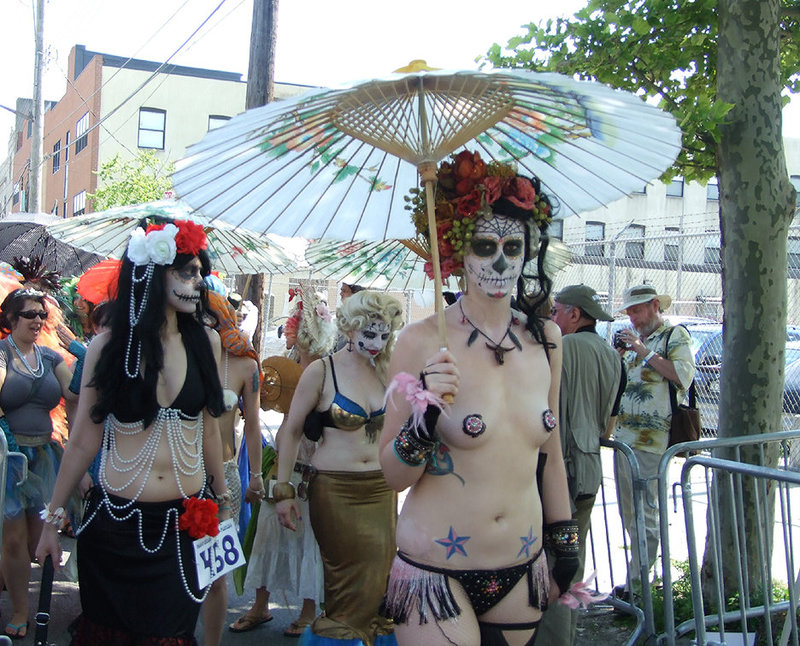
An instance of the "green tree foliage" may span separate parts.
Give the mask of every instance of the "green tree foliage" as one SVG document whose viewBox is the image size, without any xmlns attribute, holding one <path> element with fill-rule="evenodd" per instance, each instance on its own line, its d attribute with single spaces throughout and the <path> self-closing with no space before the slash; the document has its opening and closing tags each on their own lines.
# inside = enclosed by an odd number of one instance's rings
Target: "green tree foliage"
<svg viewBox="0 0 800 646">
<path fill-rule="evenodd" d="M 154 151 L 142 151 L 132 159 L 122 159 L 119 154 L 104 163 L 97 173 L 99 180 L 99 189 L 94 193 L 89 195 L 95 212 L 118 206 L 132 205 L 162 199 L 166 191 L 172 190 L 172 181 L 170 176 L 173 171 L 173 164 L 163 162 Z"/>
<path fill-rule="evenodd" d="M 733 105 L 717 98 L 718 0 L 590 0 L 584 8 L 571 17 L 527 25 L 527 33 L 510 39 L 506 48 L 494 43 L 484 59 L 495 66 L 553 71 L 567 75 L 596 80 L 658 102 L 660 106 L 675 116 L 683 132 L 683 148 L 675 164 L 663 177 L 666 181 L 679 174 L 687 180 L 705 181 L 717 172 L 716 146 L 721 138 L 720 129 Z M 798 51 L 798 5 L 796 1 L 783 0 L 781 20 L 781 84 L 791 92 L 797 91 L 800 80 L 800 55 Z"/>
</svg>

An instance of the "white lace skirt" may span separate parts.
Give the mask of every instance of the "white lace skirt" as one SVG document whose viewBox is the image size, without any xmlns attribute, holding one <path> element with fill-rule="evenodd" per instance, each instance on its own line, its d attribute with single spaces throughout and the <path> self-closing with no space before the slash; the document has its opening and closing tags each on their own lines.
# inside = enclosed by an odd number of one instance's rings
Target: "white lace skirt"
<svg viewBox="0 0 800 646">
<path fill-rule="evenodd" d="M 298 500 L 301 517 L 294 532 L 281 526 L 273 504 L 261 502 L 256 533 L 244 586 L 248 589 L 266 587 L 273 599 L 276 594 L 283 596 L 284 605 L 293 605 L 306 598 L 313 599 L 318 603 L 323 600 L 323 574 L 320 553 L 309 519 L 309 509 L 307 501 Z M 301 480 L 301 475 L 294 473 L 291 481 L 296 486 Z"/>
</svg>

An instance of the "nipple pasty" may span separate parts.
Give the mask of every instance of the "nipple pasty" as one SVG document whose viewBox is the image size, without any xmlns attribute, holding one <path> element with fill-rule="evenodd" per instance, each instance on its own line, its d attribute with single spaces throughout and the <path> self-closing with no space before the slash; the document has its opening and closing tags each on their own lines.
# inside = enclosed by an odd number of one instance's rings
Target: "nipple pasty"
<svg viewBox="0 0 800 646">
<path fill-rule="evenodd" d="M 551 432 L 556 428 L 557 422 L 554 414 L 552 410 L 548 408 L 543 412 L 542 417 L 543 424 L 547 432 Z"/>
<path fill-rule="evenodd" d="M 486 426 L 480 414 L 471 414 L 464 418 L 462 428 L 463 432 L 471 437 L 477 437 L 484 433 Z"/>
</svg>

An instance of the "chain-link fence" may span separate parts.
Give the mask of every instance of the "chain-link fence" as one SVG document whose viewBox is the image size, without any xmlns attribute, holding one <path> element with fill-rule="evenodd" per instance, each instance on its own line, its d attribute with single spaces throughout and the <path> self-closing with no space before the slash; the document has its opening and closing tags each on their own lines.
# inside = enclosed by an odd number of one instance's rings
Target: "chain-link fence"
<svg viewBox="0 0 800 646">
<path fill-rule="evenodd" d="M 595 289 L 611 313 L 621 305 L 623 292 L 631 286 L 645 282 L 654 285 L 658 293 L 669 294 L 674 300 L 665 314 L 673 323 L 685 323 L 692 334 L 696 360 L 698 367 L 696 380 L 704 428 L 708 434 L 717 429 L 720 367 L 722 360 L 722 302 L 720 236 L 718 230 L 651 237 L 625 237 L 570 243 L 573 256 L 571 264 L 554 277 L 554 292 L 566 285 L 584 283 Z M 800 328 L 796 325 L 800 320 L 800 227 L 792 227 L 789 234 L 786 381 L 784 392 L 784 428 L 798 428 L 800 413 Z M 628 324 L 628 319 L 620 312 L 618 321 L 600 330 L 609 340 L 616 329 Z"/>
</svg>

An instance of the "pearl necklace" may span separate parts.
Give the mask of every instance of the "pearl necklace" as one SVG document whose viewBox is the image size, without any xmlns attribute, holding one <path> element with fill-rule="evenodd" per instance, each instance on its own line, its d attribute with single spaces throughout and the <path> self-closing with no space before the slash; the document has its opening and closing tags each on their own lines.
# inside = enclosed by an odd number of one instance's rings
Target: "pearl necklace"
<svg viewBox="0 0 800 646">
<path fill-rule="evenodd" d="M 37 366 L 36 371 L 32 368 L 14 341 L 12 335 L 8 335 L 8 340 L 23 364 L 34 378 L 37 379 L 43 376 L 45 369 L 43 361 L 42 362 L 41 352 L 35 342 L 33 345 L 34 354 L 37 361 Z"/>
<path fill-rule="evenodd" d="M 113 414 L 109 414 L 105 421 L 99 473 L 103 498 L 94 511 L 82 524 L 78 534 L 93 520 L 102 506 L 106 508 L 109 518 L 122 523 L 136 516 L 139 544 L 146 553 L 155 554 L 162 548 L 170 527 L 175 527 L 179 571 L 184 588 L 188 596 L 197 603 L 201 603 L 207 596 L 210 586 L 197 598 L 188 583 L 181 556 L 178 509 L 169 509 L 166 514 L 160 538 L 152 548 L 144 544 L 141 509 L 131 508 L 139 498 L 150 476 L 162 435 L 166 436 L 176 481 L 182 497 L 189 498 L 183 488 L 180 476 L 192 477 L 202 472 L 202 481 L 206 483 L 206 475 L 202 452 L 203 422 L 202 414 L 194 417 L 184 415 L 178 410 L 161 407 L 140 450 L 129 458 L 121 455 L 116 441 L 117 435 L 132 436 L 144 432 L 143 422 L 125 423 L 119 421 Z M 137 479 L 141 479 L 141 484 L 133 497 L 123 504 L 114 503 L 108 496 L 109 491 L 118 494 L 134 483 Z M 128 481 L 117 488 L 108 482 L 107 471 L 108 466 L 119 474 L 130 475 Z"/>
</svg>

